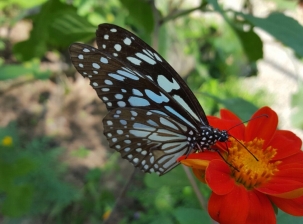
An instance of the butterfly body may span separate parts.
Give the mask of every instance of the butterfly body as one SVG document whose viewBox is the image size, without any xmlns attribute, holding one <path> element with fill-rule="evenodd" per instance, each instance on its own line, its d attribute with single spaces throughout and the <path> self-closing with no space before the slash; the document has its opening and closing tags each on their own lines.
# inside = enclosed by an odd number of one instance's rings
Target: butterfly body
<svg viewBox="0 0 303 224">
<path fill-rule="evenodd" d="M 126 159 L 145 172 L 154 172 L 163 175 L 178 165 L 177 159 L 183 155 L 187 155 L 193 151 L 210 149 L 218 141 L 227 142 L 228 136 L 227 131 L 221 131 L 210 126 L 203 110 L 192 92 L 183 80 L 163 58 L 148 45 L 136 36 L 123 28 L 110 24 L 100 24 L 96 33 L 98 49 L 92 47 L 88 45 L 77 43 L 71 45 L 70 53 L 73 64 L 81 75 L 90 79 L 90 84 L 96 91 L 99 97 L 105 104 L 109 112 L 103 120 L 104 134 L 107 138 L 110 147 L 117 151 Z"/>
</svg>

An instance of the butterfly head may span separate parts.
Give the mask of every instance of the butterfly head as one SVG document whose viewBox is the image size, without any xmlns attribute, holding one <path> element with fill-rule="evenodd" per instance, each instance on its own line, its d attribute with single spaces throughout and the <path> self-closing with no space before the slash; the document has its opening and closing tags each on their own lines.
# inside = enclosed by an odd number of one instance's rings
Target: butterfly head
<svg viewBox="0 0 303 224">
<path fill-rule="evenodd" d="M 217 130 L 218 136 L 217 140 L 221 142 L 226 142 L 228 140 L 229 136 L 228 132 L 225 130 L 221 130 L 217 129 L 216 132 Z"/>
</svg>

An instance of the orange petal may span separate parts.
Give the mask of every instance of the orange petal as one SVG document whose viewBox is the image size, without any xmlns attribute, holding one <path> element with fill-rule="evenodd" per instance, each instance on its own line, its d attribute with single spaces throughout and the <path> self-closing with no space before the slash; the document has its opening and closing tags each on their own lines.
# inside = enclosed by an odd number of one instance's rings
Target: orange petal
<svg viewBox="0 0 303 224">
<path fill-rule="evenodd" d="M 203 183 L 205 183 L 206 185 L 205 174 L 205 170 L 197 169 L 192 169 L 194 174 L 197 178 L 198 179 Z"/>
<path fill-rule="evenodd" d="M 276 113 L 268 107 L 264 107 L 260 109 L 250 118 L 255 120 L 250 120 L 246 128 L 246 134 L 245 139 L 246 141 L 250 141 L 257 137 L 265 140 L 264 144 L 266 147 L 268 143 L 272 138 L 276 130 L 278 122 L 278 117 Z M 264 117 L 255 118 L 259 116 L 266 114 L 268 117 L 262 116 Z"/>
<path fill-rule="evenodd" d="M 220 115 L 222 119 L 228 120 L 232 120 L 236 122 L 237 123 L 242 123 L 242 122 L 239 117 L 230 111 L 226 109 L 221 109 L 220 111 Z"/>
<path fill-rule="evenodd" d="M 279 166 L 279 171 L 272 177 L 270 181 L 260 187 L 256 188 L 259 192 L 270 195 L 283 198 L 295 198 L 299 197 L 303 195 L 303 169 L 302 164 L 287 164 L 283 166 Z"/>
<path fill-rule="evenodd" d="M 191 159 L 187 158 L 187 159 L 180 160 L 179 162 L 184 165 L 192 168 L 198 169 L 205 170 L 209 163 L 209 160 L 195 159 Z"/>
<path fill-rule="evenodd" d="M 204 169 L 208 166 L 209 162 L 210 161 L 214 159 L 219 159 L 220 157 L 217 152 L 203 151 L 205 152 L 195 153 L 189 154 L 188 156 L 184 155 L 178 158 L 177 161 L 189 167 L 199 169 Z"/>
<path fill-rule="evenodd" d="M 297 153 L 300 152 L 302 153 L 301 148 L 302 144 L 302 140 L 292 132 L 284 130 L 277 130 L 274 136 L 269 144 L 274 148 L 277 149 L 277 153 L 273 159 L 274 160 L 281 160 L 284 158 L 288 157 Z"/>
<path fill-rule="evenodd" d="M 274 210 L 270 201 L 267 196 L 263 194 L 256 191 L 248 191 L 250 207 L 248 217 L 245 223 L 246 224 L 264 223 L 269 224 L 276 224 L 276 218 Z"/>
<path fill-rule="evenodd" d="M 283 163 L 289 163 L 287 164 L 294 163 L 302 163 L 303 159 L 303 153 L 301 150 L 300 152 L 291 156 L 287 157 L 282 160 Z"/>
<path fill-rule="evenodd" d="M 285 212 L 292 215 L 297 216 L 303 216 L 303 197 L 301 197 L 294 199 L 286 199 L 270 196 L 271 201 L 278 207 Z"/>
<path fill-rule="evenodd" d="M 220 195 L 227 194 L 231 192 L 234 188 L 235 187 L 235 183 L 233 179 L 231 177 L 231 172 L 230 168 L 224 161 L 220 160 L 212 160 L 206 170 L 206 181 L 211 189 L 217 194 Z"/>
<path fill-rule="evenodd" d="M 208 207 L 208 211 L 211 217 L 215 220 L 221 224 L 241 224 L 245 223 L 248 216 L 250 204 L 247 192 L 245 188 L 241 185 L 235 187 L 233 191 L 228 194 L 221 196 L 214 193 L 210 196 Z"/>
</svg>

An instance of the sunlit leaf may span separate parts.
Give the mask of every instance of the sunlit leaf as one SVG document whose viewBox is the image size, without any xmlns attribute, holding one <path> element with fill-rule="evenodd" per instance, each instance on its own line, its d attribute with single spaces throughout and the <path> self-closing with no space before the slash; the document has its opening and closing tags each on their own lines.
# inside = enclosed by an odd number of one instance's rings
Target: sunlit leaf
<svg viewBox="0 0 303 224">
<path fill-rule="evenodd" d="M 275 12 L 276 13 L 271 13 L 268 17 L 264 18 L 259 18 L 249 14 L 237 13 L 240 15 L 251 23 L 255 26 L 260 28 L 267 32 L 273 36 L 287 46 L 291 48 L 299 55 L 303 58 L 303 26 L 299 24 L 296 20 L 284 14 Z"/>
</svg>

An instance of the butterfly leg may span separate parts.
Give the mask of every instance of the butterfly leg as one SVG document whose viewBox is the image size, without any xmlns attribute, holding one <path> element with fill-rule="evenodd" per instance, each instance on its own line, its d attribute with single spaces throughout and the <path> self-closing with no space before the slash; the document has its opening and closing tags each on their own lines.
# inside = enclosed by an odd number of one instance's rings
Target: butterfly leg
<svg viewBox="0 0 303 224">
<path fill-rule="evenodd" d="M 223 159 L 225 163 L 229 165 L 229 166 L 233 168 L 237 171 L 239 172 L 239 170 L 226 160 L 219 150 L 214 148 L 211 149 L 213 150 L 219 154 L 222 159 Z"/>
</svg>

